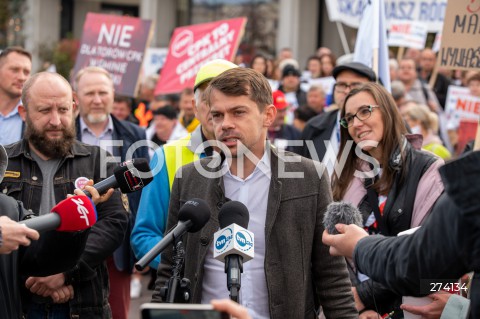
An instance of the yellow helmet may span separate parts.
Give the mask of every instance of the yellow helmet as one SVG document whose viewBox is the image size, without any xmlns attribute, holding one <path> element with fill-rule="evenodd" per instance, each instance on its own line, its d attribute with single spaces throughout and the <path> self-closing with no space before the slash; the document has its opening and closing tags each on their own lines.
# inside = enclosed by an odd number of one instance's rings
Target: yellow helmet
<svg viewBox="0 0 480 319">
<path fill-rule="evenodd" d="M 196 77 L 194 87 L 194 91 L 200 86 L 204 83 L 211 80 L 225 71 L 234 68 L 238 67 L 237 65 L 229 61 L 221 59 L 217 59 L 210 61 L 203 65 L 199 70 Z"/>
</svg>

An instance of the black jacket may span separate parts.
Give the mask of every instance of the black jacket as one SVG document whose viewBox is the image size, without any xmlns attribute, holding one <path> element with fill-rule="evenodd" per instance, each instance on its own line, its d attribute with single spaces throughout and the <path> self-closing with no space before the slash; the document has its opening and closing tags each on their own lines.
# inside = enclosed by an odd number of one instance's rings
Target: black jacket
<svg viewBox="0 0 480 319">
<path fill-rule="evenodd" d="M 97 205 L 98 218 L 96 224 L 92 227 L 79 262 L 71 269 L 65 272 L 66 284 L 73 284 L 75 296 L 70 302 L 71 315 L 79 315 L 83 318 L 109 318 L 111 314 L 108 302 L 109 288 L 107 268 L 104 261 L 121 243 L 127 230 L 128 220 L 128 215 L 123 206 L 120 198 L 120 194 L 117 190 L 107 202 Z M 37 214 L 40 205 L 43 183 L 41 171 L 37 163 L 33 161 L 26 140 L 5 146 L 9 159 L 6 175 L 0 185 L 1 190 L 8 195 L 22 201 L 25 207 Z M 69 154 L 62 159 L 54 178 L 54 188 L 55 198 L 57 202 L 66 198 L 67 194 L 72 194 L 75 188 L 74 183 L 78 177 L 87 177 L 96 183 L 102 180 L 102 164 L 99 147 L 88 145 L 75 141 Z M 106 177 L 113 174 L 113 165 L 106 164 Z M 52 263 L 57 263 L 56 259 L 51 259 Z"/>
<path fill-rule="evenodd" d="M 475 271 L 474 279 L 471 286 L 471 298 L 472 304 L 471 318 L 480 318 L 480 284 L 478 279 L 480 268 L 480 219 L 478 214 L 480 210 L 480 186 L 478 182 L 480 175 L 480 152 L 475 152 L 443 166 L 440 170 L 445 186 L 445 193 L 440 197 L 422 228 L 410 236 L 393 237 L 369 236 L 360 240 L 355 249 L 354 260 L 358 269 L 373 279 L 386 285 L 393 291 L 401 295 L 412 295 L 417 296 L 427 294 L 420 289 L 422 284 L 431 287 L 428 282 L 435 282 L 435 279 L 457 279 L 469 271 Z"/>
<path fill-rule="evenodd" d="M 27 277 L 32 276 L 47 276 L 66 271 L 72 268 L 77 264 L 85 245 L 89 231 L 73 232 L 65 232 L 49 231 L 42 234 L 38 241 L 32 242 L 30 246 L 25 247 L 23 246 L 17 251 L 7 254 L 0 254 L 0 318 L 20 318 L 22 313 L 21 306 L 20 283 L 19 276 Z M 15 200 L 3 194 L 0 194 L 0 215 L 8 217 L 14 221 L 19 221 L 31 213 L 24 208 L 22 203 Z"/>
<path fill-rule="evenodd" d="M 333 111 L 321 113 L 322 114 L 317 115 L 308 121 L 302 133 L 301 138 L 304 142 L 300 155 L 308 158 L 317 160 L 322 161 L 326 153 L 326 148 L 325 141 L 330 141 L 332 133 L 338 121 L 336 121 L 339 110 L 333 110 Z M 309 149 L 306 143 L 308 141 L 312 141 L 316 152 L 316 157 Z"/>
</svg>

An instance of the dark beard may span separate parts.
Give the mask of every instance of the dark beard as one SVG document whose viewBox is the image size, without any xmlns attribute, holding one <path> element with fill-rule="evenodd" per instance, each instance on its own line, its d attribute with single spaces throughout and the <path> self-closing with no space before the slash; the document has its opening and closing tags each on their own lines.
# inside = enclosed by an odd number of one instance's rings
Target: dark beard
<svg viewBox="0 0 480 319">
<path fill-rule="evenodd" d="M 64 136 L 60 139 L 51 140 L 46 136 L 45 131 L 41 131 L 36 129 L 30 119 L 27 116 L 26 121 L 26 126 L 24 134 L 24 138 L 30 143 L 42 154 L 49 158 L 62 158 L 68 154 L 75 140 L 76 136 L 75 123 L 73 122 L 71 127 L 62 129 L 63 135 Z"/>
</svg>

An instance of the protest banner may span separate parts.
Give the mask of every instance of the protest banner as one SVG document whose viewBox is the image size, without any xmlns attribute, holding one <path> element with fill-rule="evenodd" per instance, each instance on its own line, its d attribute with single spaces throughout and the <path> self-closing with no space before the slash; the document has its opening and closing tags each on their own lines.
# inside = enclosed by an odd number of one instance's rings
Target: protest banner
<svg viewBox="0 0 480 319">
<path fill-rule="evenodd" d="M 427 24 L 427 32 L 438 32 L 442 30 L 443 22 L 445 14 L 445 10 L 447 5 L 447 0 L 385 0 L 385 17 L 388 28 L 393 20 L 412 21 L 418 21 Z M 326 0 L 328 14 L 331 21 L 339 21 L 350 27 L 357 29 L 360 24 L 360 20 L 363 10 L 363 0 Z M 452 3 L 458 1 L 449 1 Z"/>
<path fill-rule="evenodd" d="M 425 44 L 427 37 L 427 28 L 426 24 L 422 22 L 410 21 L 394 20 L 396 21 L 391 21 L 390 26 L 388 38 L 388 45 L 390 46 L 405 47 L 417 49 L 421 50 L 425 48 Z"/>
<path fill-rule="evenodd" d="M 476 121 L 480 115 L 480 98 L 475 96 L 471 95 L 469 89 L 465 87 L 455 86 L 451 85 L 448 89 L 445 107 L 445 111 L 449 119 L 459 120 L 464 119 L 470 119 Z"/>
<path fill-rule="evenodd" d="M 155 90 L 155 95 L 177 93 L 187 87 L 193 88 L 195 77 L 200 67 L 211 60 L 218 59 L 223 59 L 231 61 L 234 59 L 240 41 L 243 35 L 247 20 L 244 16 L 236 19 L 225 20 L 176 28 L 170 42 L 168 54 L 161 75 L 160 79 Z"/>
<path fill-rule="evenodd" d="M 450 130 L 456 131 L 457 139 L 456 150 L 456 154 L 460 154 L 464 149 L 466 144 L 475 138 L 480 114 L 480 98 L 471 95 L 468 88 L 450 85 L 448 89 L 447 97 L 445 107 L 445 111 L 448 123 L 446 127 Z"/>
<path fill-rule="evenodd" d="M 142 68 L 143 72 L 143 78 L 153 75 L 158 74 L 158 72 L 163 66 L 165 62 L 168 52 L 168 48 L 153 48 L 149 47 L 146 51 Z"/>
<path fill-rule="evenodd" d="M 310 87 L 310 86 L 314 85 L 322 87 L 323 90 L 326 95 L 332 94 L 333 92 L 333 87 L 335 83 L 335 80 L 332 75 L 328 77 L 326 77 L 311 79 L 308 81 L 306 86 L 302 86 L 302 90 L 303 88 L 307 92 Z"/>
<path fill-rule="evenodd" d="M 80 48 L 78 53 L 74 70 L 75 74 L 84 67 L 91 66 L 96 66 L 101 67 L 109 71 L 112 76 L 116 94 L 134 97 L 137 91 L 138 81 L 145 51 L 152 34 L 152 21 L 130 17 L 91 13 L 88 12 L 84 25 Z"/>
<path fill-rule="evenodd" d="M 454 1 L 449 1 L 446 11 L 442 36 L 442 41 L 437 61 L 437 66 L 449 69 L 459 69 L 463 70 L 480 68 L 480 44 L 478 40 L 478 36 L 480 32 L 480 22 L 478 14 L 480 13 L 480 1 L 464 0 L 458 0 Z"/>
<path fill-rule="evenodd" d="M 435 37 L 434 42 L 432 46 L 432 50 L 437 53 L 440 49 L 442 38 L 442 34 L 441 32 L 437 32 Z"/>
</svg>

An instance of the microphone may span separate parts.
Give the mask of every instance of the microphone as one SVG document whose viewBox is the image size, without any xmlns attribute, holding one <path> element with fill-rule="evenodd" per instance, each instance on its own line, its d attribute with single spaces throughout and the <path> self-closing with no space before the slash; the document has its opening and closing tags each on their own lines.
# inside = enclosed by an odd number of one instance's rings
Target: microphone
<svg viewBox="0 0 480 319">
<path fill-rule="evenodd" d="M 176 239 L 182 236 L 187 232 L 195 233 L 196 232 L 203 228 L 210 218 L 210 209 L 207 203 L 201 199 L 195 198 L 188 201 L 180 208 L 178 216 L 179 221 L 173 230 L 172 230 L 146 254 L 135 264 L 135 268 L 140 271 L 142 270 L 158 255 L 170 244 L 174 243 Z"/>
<path fill-rule="evenodd" d="M 346 202 L 331 202 L 327 207 L 323 220 L 323 224 L 325 228 L 329 234 L 337 234 L 339 233 L 335 227 L 336 224 L 340 223 L 348 225 L 350 224 L 354 224 L 362 228 L 363 228 L 363 218 L 359 210 L 351 204 Z"/>
<path fill-rule="evenodd" d="M 230 292 L 230 298 L 234 301 L 238 302 L 239 292 L 241 285 L 241 274 L 243 271 L 243 263 L 251 260 L 254 256 L 254 234 L 247 230 L 249 219 L 249 213 L 247 208 L 243 203 L 236 201 L 231 201 L 224 204 L 221 208 L 218 216 L 221 229 L 214 234 L 214 258 L 225 263 L 225 271 L 227 275 L 227 287 Z"/>
<path fill-rule="evenodd" d="M 76 195 L 63 200 L 51 209 L 51 213 L 18 222 L 19 224 L 23 224 L 30 228 L 37 230 L 39 232 L 54 230 L 65 232 L 73 232 L 85 230 L 93 226 L 97 219 L 97 213 L 91 199 L 85 196 Z"/>
<path fill-rule="evenodd" d="M 132 159 L 124 162 L 114 169 L 114 175 L 111 176 L 98 183 L 94 184 L 93 187 L 98 191 L 100 195 L 104 194 L 108 189 L 119 187 L 122 193 L 131 193 L 139 190 L 149 184 L 154 179 L 147 160 L 143 158 L 138 158 L 136 159 Z M 82 191 L 91 198 L 91 194 L 86 190 Z"/>
</svg>

